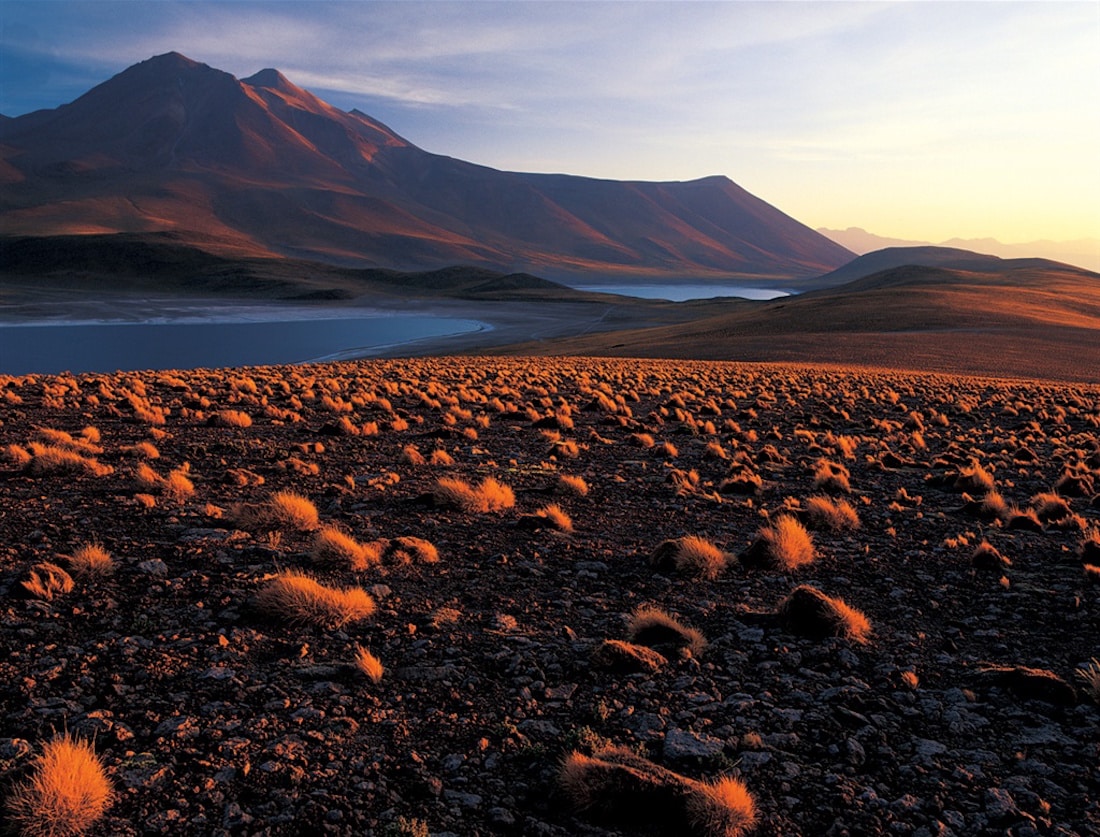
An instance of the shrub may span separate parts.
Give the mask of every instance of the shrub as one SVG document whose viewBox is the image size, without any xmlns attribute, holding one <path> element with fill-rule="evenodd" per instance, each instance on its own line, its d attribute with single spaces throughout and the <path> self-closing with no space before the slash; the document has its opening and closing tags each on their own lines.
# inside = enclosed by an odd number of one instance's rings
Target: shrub
<svg viewBox="0 0 1100 837">
<path fill-rule="evenodd" d="M 696 781 L 659 766 L 625 748 L 605 747 L 589 756 L 575 750 L 565 760 L 559 773 L 559 783 L 568 799 L 582 812 L 630 833 L 640 830 L 691 837 L 740 837 L 753 827 L 756 817 L 753 799 L 740 780 L 728 777 L 712 782 Z"/>
<path fill-rule="evenodd" d="M 589 488 L 585 480 L 581 476 L 567 475 L 559 475 L 556 487 L 557 492 L 565 494 L 570 493 L 580 496 L 585 496 L 589 493 Z"/>
<path fill-rule="evenodd" d="M 789 514 L 781 514 L 772 524 L 761 529 L 757 539 L 741 557 L 741 561 L 748 566 L 761 566 L 788 571 L 795 570 L 814 561 L 816 553 L 812 538 L 800 521 Z"/>
<path fill-rule="evenodd" d="M 437 563 L 439 559 L 438 551 L 434 545 L 428 541 L 420 538 L 409 536 L 404 536 L 385 541 L 375 542 L 382 546 L 383 559 L 399 565 L 417 563 Z"/>
<path fill-rule="evenodd" d="M 43 475 L 52 474 L 84 474 L 92 476 L 105 476 L 113 473 L 113 468 L 100 462 L 94 458 L 84 456 L 79 453 L 56 446 L 30 443 L 30 452 L 32 456 L 29 466 L 31 473 Z"/>
<path fill-rule="evenodd" d="M 313 560 L 319 563 L 345 567 L 357 572 L 361 572 L 378 563 L 380 559 L 380 551 L 374 544 L 362 544 L 335 527 L 326 525 L 316 534 L 310 554 Z"/>
<path fill-rule="evenodd" d="M 830 530 L 836 532 L 854 530 L 860 528 L 860 522 L 857 511 L 847 500 L 836 500 L 822 496 L 809 497 L 805 504 L 804 517 L 811 528 Z"/>
<path fill-rule="evenodd" d="M 207 423 L 211 426 L 245 428 L 251 427 L 253 421 L 250 415 L 242 411 L 225 409 L 217 412 L 210 416 Z"/>
<path fill-rule="evenodd" d="M 802 585 L 793 590 L 789 596 L 781 603 L 778 614 L 785 627 L 795 633 L 813 638 L 821 638 L 833 636 L 846 638 L 865 645 L 871 631 L 870 622 L 862 612 L 848 605 L 838 598 L 830 597 L 813 587 Z"/>
<path fill-rule="evenodd" d="M 552 527 L 562 532 L 570 533 L 574 531 L 573 523 L 569 515 L 557 503 L 547 505 L 535 511 L 535 516 L 549 522 Z"/>
<path fill-rule="evenodd" d="M 294 492 L 284 491 L 275 494 L 264 504 L 254 507 L 244 506 L 234 509 L 233 518 L 245 528 L 263 530 L 288 530 L 311 531 L 319 527 L 319 514 L 314 504 L 308 499 Z"/>
<path fill-rule="evenodd" d="M 714 579 L 724 570 L 732 557 L 707 539 L 698 536 L 690 535 L 679 538 L 665 541 L 658 546 L 650 558 L 650 564 L 662 571 L 673 570 L 686 575 Z"/>
<path fill-rule="evenodd" d="M 504 510 L 514 506 L 515 498 L 511 488 L 488 476 L 477 488 L 458 478 L 441 478 L 437 481 L 433 494 L 437 504 L 456 508 L 469 513 L 484 513 Z"/>
<path fill-rule="evenodd" d="M 79 576 L 102 576 L 109 575 L 114 572 L 115 566 L 110 555 L 100 544 L 86 544 L 77 548 L 68 559 L 69 567 Z"/>
<path fill-rule="evenodd" d="M 33 759 L 34 774 L 26 781 L 15 786 L 7 803 L 10 821 L 24 837 L 77 837 L 87 832 L 106 812 L 113 800 L 113 792 L 103 767 L 90 743 L 73 739 L 67 735 L 55 739 L 45 745 L 41 754 Z"/>
<path fill-rule="evenodd" d="M 849 472 L 845 466 L 823 459 L 816 462 L 814 476 L 814 487 L 824 491 L 840 493 L 850 493 Z"/>
<path fill-rule="evenodd" d="M 28 573 L 28 577 L 21 581 L 21 585 L 32 597 L 48 601 L 52 601 L 55 596 L 73 591 L 74 585 L 73 579 L 64 569 L 52 563 L 44 562 L 35 565 Z"/>
<path fill-rule="evenodd" d="M 257 596 L 257 602 L 260 608 L 272 615 L 293 623 L 318 625 L 323 627 L 338 628 L 350 623 L 368 618 L 376 611 L 375 602 L 365 590 L 355 587 L 341 589 L 326 587 L 307 575 L 286 569 L 268 580 Z"/>
<path fill-rule="evenodd" d="M 978 570 L 985 570 L 1000 571 L 1013 563 L 1005 557 L 991 544 L 987 540 L 983 540 L 974 550 L 971 556 L 971 565 Z"/>
<path fill-rule="evenodd" d="M 378 658 L 367 649 L 357 644 L 356 647 L 355 664 L 357 669 L 365 675 L 371 682 L 376 684 L 380 682 L 384 673 L 384 669 L 382 664 Z"/>
<path fill-rule="evenodd" d="M 687 627 L 664 611 L 653 607 L 641 607 L 632 614 L 628 623 L 628 636 L 630 642 L 659 650 L 666 648 L 674 651 L 685 649 L 694 656 L 699 656 L 705 648 L 706 642 L 702 634 L 696 629 Z"/>
</svg>

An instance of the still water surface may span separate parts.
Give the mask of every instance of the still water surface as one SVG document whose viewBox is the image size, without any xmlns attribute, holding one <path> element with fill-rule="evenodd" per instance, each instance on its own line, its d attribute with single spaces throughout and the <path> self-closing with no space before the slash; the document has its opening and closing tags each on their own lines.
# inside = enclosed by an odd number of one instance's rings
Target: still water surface
<svg viewBox="0 0 1100 837">
<path fill-rule="evenodd" d="M 594 286 L 588 285 L 573 286 L 578 290 L 613 294 L 648 299 L 662 299 L 676 302 L 721 297 L 734 297 L 762 301 L 770 300 L 790 295 L 786 291 L 743 286 L 697 283 L 678 283 L 674 284 L 614 284 Z"/>
<path fill-rule="evenodd" d="M 0 373 L 13 374 L 73 372 L 109 372 L 118 370 L 169 369 L 279 364 L 369 355 L 383 348 L 418 340 L 486 329 L 485 323 L 467 319 L 421 315 L 397 315 L 331 319 L 302 319 L 279 321 L 107 323 L 0 325 Z"/>
</svg>

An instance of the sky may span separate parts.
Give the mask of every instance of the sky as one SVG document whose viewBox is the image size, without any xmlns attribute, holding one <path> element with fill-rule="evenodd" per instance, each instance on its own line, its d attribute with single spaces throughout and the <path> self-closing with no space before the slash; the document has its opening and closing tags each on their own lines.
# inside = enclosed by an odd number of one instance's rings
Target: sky
<svg viewBox="0 0 1100 837">
<path fill-rule="evenodd" d="M 883 236 L 919 240 L 992 237 L 1007 243 L 1100 237 L 1100 2 L 861 2 L 777 0 L 758 2 L 565 1 L 327 2 L 323 0 L 184 2 L 173 0 L 1 0 L 0 5 L 0 113 L 10 116 L 61 105 L 138 61 L 173 50 L 242 78 L 271 66 L 340 109 L 359 108 L 427 151 L 512 171 L 556 172 L 620 180 L 688 180 L 720 173 L 811 227 L 861 227 Z"/>
</svg>

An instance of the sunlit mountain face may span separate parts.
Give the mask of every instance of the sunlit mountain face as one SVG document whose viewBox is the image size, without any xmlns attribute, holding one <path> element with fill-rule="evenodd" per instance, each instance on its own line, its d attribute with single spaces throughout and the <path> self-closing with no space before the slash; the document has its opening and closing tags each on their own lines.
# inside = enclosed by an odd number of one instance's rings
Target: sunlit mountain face
<svg viewBox="0 0 1100 837">
<path fill-rule="evenodd" d="M 567 176 L 503 172 L 426 152 L 363 113 L 336 109 L 269 68 L 243 80 L 172 52 L 137 64 L 66 105 L 0 123 L 0 221 L 6 234 L 33 235 L 173 231 L 181 241 L 223 254 L 299 256 L 346 264 L 420 269 L 460 263 L 553 275 L 597 271 L 608 275 L 806 277 L 822 274 L 851 260 L 852 253 L 720 176 L 687 182 L 624 182 Z"/>
</svg>

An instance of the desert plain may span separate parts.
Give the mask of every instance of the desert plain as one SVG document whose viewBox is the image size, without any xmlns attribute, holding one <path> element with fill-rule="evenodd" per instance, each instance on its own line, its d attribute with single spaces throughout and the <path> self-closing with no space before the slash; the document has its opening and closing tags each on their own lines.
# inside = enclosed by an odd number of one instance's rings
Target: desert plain
<svg viewBox="0 0 1100 837">
<path fill-rule="evenodd" d="M 0 633 L 0 778 L 6 798 L 32 774 L 43 743 L 66 733 L 91 742 L 111 792 L 89 834 L 580 835 L 1079 835 L 1100 833 L 1100 385 L 808 365 L 622 359 L 451 357 L 231 369 L 0 378 Z"/>
</svg>

